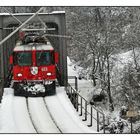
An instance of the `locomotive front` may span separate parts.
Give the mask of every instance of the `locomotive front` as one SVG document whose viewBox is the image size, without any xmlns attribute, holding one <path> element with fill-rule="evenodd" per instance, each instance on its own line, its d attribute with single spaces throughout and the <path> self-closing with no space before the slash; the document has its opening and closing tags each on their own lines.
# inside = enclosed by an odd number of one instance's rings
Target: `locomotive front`
<svg viewBox="0 0 140 140">
<path fill-rule="evenodd" d="M 55 88 L 56 76 L 56 66 L 58 62 L 58 54 L 54 49 L 50 43 L 50 42 L 45 43 L 31 42 L 32 43 L 19 44 L 14 48 L 13 53 L 10 57 L 10 64 L 14 65 L 13 66 L 12 72 L 13 74 L 13 80 L 14 84 L 13 87 L 15 91 L 14 92 L 15 95 L 20 96 L 27 96 L 25 97 L 31 96 L 35 97 L 42 96 L 50 95 L 54 95 L 56 91 L 55 92 L 56 86 Z"/>
</svg>

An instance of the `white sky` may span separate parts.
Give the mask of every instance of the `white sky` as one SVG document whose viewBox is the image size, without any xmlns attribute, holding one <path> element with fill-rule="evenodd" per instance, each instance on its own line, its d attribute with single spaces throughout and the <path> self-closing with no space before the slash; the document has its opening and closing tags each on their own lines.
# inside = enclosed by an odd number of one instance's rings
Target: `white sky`
<svg viewBox="0 0 140 140">
<path fill-rule="evenodd" d="M 138 6 L 140 5 L 140 1 L 138 0 L 0 0 L 0 6 Z"/>
</svg>

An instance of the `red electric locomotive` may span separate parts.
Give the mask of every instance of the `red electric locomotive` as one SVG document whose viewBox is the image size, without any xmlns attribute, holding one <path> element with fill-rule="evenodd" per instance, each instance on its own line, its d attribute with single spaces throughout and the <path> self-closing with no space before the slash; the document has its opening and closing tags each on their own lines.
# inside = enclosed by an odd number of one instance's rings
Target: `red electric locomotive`
<svg viewBox="0 0 140 140">
<path fill-rule="evenodd" d="M 14 65 L 13 66 L 12 69 L 13 78 L 13 82 L 14 94 L 17 96 L 27 96 L 25 97 L 32 96 L 34 97 L 39 96 L 54 95 L 55 93 L 56 69 L 56 65 L 58 62 L 58 54 L 54 49 L 49 41 L 41 38 L 41 37 L 31 34 L 33 35 L 29 35 L 25 36 L 21 43 L 17 43 L 10 58 L 10 64 Z"/>
</svg>

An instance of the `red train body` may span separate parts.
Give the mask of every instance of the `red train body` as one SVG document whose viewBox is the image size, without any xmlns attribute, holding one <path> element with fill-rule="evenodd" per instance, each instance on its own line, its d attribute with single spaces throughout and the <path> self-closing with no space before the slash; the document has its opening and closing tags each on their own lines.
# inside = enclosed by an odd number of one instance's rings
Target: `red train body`
<svg viewBox="0 0 140 140">
<path fill-rule="evenodd" d="M 10 57 L 10 64 L 14 65 L 13 66 L 12 71 L 14 84 L 13 86 L 15 90 L 15 95 L 22 96 L 42 96 L 51 95 L 55 94 L 55 90 L 56 72 L 56 65 L 58 62 L 58 54 L 54 49 L 50 43 L 51 42 L 43 43 L 32 42 L 32 43 L 23 44 L 19 44 L 14 48 L 13 53 Z"/>
</svg>

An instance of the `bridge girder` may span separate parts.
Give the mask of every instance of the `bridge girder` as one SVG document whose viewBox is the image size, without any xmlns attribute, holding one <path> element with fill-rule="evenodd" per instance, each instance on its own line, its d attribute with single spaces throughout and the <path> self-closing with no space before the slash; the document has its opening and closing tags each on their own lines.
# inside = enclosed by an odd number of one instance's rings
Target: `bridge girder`
<svg viewBox="0 0 140 140">
<path fill-rule="evenodd" d="M 59 80 L 60 85 L 67 85 L 67 53 L 66 38 L 61 38 L 51 37 L 50 40 L 53 46 L 59 53 L 60 54 L 59 61 L 60 62 L 58 66 L 60 70 L 60 82 Z M 66 25 L 65 16 L 65 12 L 61 11 L 63 12 L 45 13 L 39 13 L 38 15 L 48 27 L 54 26 L 56 27 L 56 31 L 52 33 L 54 33 L 60 35 L 65 35 L 66 33 Z M 17 35 L 15 35 L 8 40 L 1 46 L 0 47 L 0 76 L 3 81 L 4 78 L 4 81 L 8 71 L 8 61 L 9 56 L 12 52 L 13 47 L 15 46 L 15 42 L 17 38 Z M 9 14 L 3 13 L 1 14 L 0 15 L 0 41 L 9 34 L 9 31 L 2 29 L 13 25 L 17 25 L 20 23 L 17 21 L 12 17 Z M 12 15 L 16 16 L 21 22 L 24 22 L 30 17 L 34 14 L 32 13 L 19 13 L 15 14 Z M 37 16 L 30 21 L 28 22 L 30 23 L 39 22 L 39 20 Z M 0 89 L 3 85 L 1 81 L 0 87 Z M 2 94 L 1 92 L 0 94 Z M 11 31 L 12 33 L 12 30 Z"/>
</svg>

